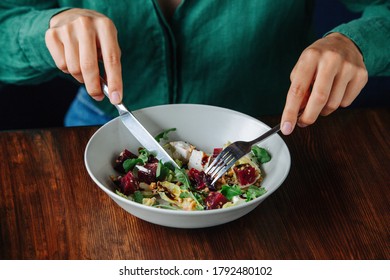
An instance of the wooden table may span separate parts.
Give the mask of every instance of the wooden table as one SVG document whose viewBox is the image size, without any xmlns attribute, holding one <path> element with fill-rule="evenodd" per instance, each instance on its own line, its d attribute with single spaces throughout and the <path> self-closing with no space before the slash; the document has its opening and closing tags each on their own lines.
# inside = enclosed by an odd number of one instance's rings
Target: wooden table
<svg viewBox="0 0 390 280">
<path fill-rule="evenodd" d="M 0 132 L 0 259 L 262 259 L 389 259 L 390 174 L 390 111 L 386 109 L 350 110 L 339 111 L 328 117 L 322 118 L 313 126 L 298 130 L 290 137 L 284 137 L 292 156 L 291 170 L 284 184 L 271 196 L 251 213 L 233 223 L 204 229 L 187 230 L 162 227 L 138 219 L 125 212 L 94 184 L 84 167 L 83 154 L 87 142 L 98 127 L 59 128 Z M 265 117 L 260 119 L 272 125 L 278 121 L 280 117 Z"/>
</svg>

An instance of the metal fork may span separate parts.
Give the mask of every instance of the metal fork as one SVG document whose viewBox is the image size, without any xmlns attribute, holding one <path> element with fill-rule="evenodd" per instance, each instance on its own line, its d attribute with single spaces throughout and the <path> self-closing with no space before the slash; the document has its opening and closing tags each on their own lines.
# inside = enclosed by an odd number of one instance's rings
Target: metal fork
<svg viewBox="0 0 390 280">
<path fill-rule="evenodd" d="M 253 145 L 258 143 L 264 140 L 270 136 L 280 131 L 280 123 L 274 127 L 263 134 L 259 137 L 250 141 L 237 141 L 231 144 L 224 149 L 214 160 L 208 167 L 205 171 L 206 174 L 210 176 L 213 180 L 212 185 L 224 174 L 241 158 L 250 152 Z"/>
</svg>

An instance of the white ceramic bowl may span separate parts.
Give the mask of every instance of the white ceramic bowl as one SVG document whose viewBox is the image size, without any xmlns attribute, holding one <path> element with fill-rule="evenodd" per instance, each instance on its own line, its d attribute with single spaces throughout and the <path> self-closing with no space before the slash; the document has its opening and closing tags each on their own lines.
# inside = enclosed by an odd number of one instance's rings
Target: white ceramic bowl
<svg viewBox="0 0 390 280">
<path fill-rule="evenodd" d="M 267 193 L 260 197 L 247 203 L 228 208 L 203 211 L 185 211 L 154 208 L 130 201 L 116 194 L 110 176 L 116 173 L 113 168 L 113 161 L 125 148 L 131 151 L 136 151 L 141 145 L 124 126 L 118 117 L 103 126 L 92 136 L 87 145 L 85 152 L 85 164 L 89 174 L 96 184 L 121 207 L 132 215 L 152 223 L 177 228 L 197 228 L 208 227 L 226 223 L 241 217 L 255 208 L 278 188 L 283 182 L 288 174 L 290 167 L 290 154 L 286 145 L 279 135 L 272 136 L 258 145 L 267 149 L 272 156 L 272 160 L 262 166 L 266 177 L 261 185 L 267 189 Z M 152 135 L 156 135 L 166 129 L 175 127 L 177 131 L 169 133 L 170 140 L 183 140 L 194 144 L 199 149 L 209 153 L 216 147 L 222 147 L 227 141 L 246 140 L 251 140 L 268 130 L 269 126 L 250 116 L 231 110 L 213 106 L 185 104 L 177 104 L 151 107 L 135 111 L 134 114 Z"/>
</svg>

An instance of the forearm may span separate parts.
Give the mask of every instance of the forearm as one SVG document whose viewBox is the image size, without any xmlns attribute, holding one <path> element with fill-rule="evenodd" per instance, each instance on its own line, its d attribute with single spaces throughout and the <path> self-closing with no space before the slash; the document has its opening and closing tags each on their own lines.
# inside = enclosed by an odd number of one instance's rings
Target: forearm
<svg viewBox="0 0 390 280">
<path fill-rule="evenodd" d="M 66 8 L 55 8 L 55 1 L 41 1 L 45 4 L 37 4 L 35 7 L 14 5 L 10 4 L 11 1 L 6 1 L 0 4 L 0 50 L 1 48 L 0 57 L 1 62 L 0 67 L 0 81 L 4 83 L 13 83 L 17 84 L 30 83 L 38 83 L 48 79 L 57 73 L 55 64 L 45 44 L 45 33 L 48 28 L 51 17 Z"/>
<path fill-rule="evenodd" d="M 340 33 L 351 39 L 359 48 L 362 53 L 367 70 L 370 76 L 386 76 L 390 75 L 390 4 L 386 3 L 362 6 L 363 4 L 348 4 L 348 1 L 343 1 L 351 8 L 356 11 L 362 11 L 362 17 L 345 24 L 343 24 L 335 28 L 325 35 L 334 32 Z M 369 3 L 374 1 L 365 1 Z"/>
</svg>

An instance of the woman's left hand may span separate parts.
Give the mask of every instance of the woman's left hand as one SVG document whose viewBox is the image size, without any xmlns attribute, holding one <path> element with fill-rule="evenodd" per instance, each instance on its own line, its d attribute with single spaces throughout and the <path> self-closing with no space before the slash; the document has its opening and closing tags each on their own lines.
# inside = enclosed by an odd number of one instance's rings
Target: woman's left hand
<svg viewBox="0 0 390 280">
<path fill-rule="evenodd" d="M 324 116 L 328 115 L 340 107 L 344 107 L 349 106 L 358 95 L 367 82 L 368 78 L 368 74 L 364 63 L 362 54 L 358 48 L 350 39 L 339 33 L 331 33 L 330 35 L 318 40 L 304 50 L 291 73 L 291 84 L 287 95 L 286 102 L 281 121 L 281 130 L 283 134 L 287 135 L 291 133 L 296 125 L 303 127 L 314 123 L 320 115 Z M 298 120 L 298 113 L 302 111 L 302 113 Z"/>
</svg>

